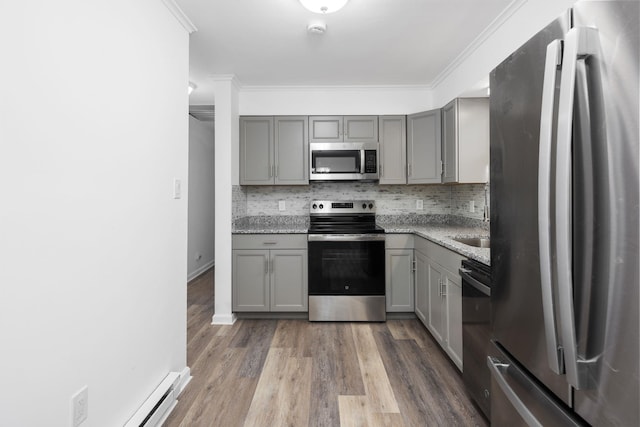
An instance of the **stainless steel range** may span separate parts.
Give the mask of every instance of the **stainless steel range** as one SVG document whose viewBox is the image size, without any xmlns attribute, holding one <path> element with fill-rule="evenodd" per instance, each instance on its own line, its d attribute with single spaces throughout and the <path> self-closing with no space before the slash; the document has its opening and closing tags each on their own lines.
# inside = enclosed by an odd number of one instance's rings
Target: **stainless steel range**
<svg viewBox="0 0 640 427">
<path fill-rule="evenodd" d="M 314 201 L 310 203 L 310 225 L 308 237 L 309 267 L 309 321 L 386 321 L 385 296 L 385 237 L 384 230 L 375 224 L 375 202 L 370 200 L 358 201 Z"/>
</svg>

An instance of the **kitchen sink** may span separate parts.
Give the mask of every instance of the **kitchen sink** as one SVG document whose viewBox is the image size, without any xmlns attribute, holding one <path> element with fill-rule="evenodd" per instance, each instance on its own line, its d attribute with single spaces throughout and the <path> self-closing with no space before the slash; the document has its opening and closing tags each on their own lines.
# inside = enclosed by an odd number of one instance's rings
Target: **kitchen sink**
<svg viewBox="0 0 640 427">
<path fill-rule="evenodd" d="M 463 244 L 475 247 L 482 248 L 490 248 L 490 237 L 482 237 L 452 237 L 452 239 Z"/>
</svg>

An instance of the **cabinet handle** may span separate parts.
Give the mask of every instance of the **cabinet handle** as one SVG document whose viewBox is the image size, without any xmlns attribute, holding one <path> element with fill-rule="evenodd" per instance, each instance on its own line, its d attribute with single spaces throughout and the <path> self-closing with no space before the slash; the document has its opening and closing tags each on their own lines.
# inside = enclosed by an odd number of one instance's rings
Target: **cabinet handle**
<svg viewBox="0 0 640 427">
<path fill-rule="evenodd" d="M 446 170 L 444 162 L 441 159 L 441 173 L 442 175 L 446 175 Z"/>
<path fill-rule="evenodd" d="M 279 165 L 277 165 L 275 171 L 275 177 L 277 178 L 279 175 Z"/>
<path fill-rule="evenodd" d="M 265 258 L 265 274 L 268 274 L 269 272 L 269 259 L 267 258 Z"/>
<path fill-rule="evenodd" d="M 414 272 L 415 273 L 417 268 L 416 265 L 416 260 L 414 260 L 416 259 L 412 260 L 412 272 Z"/>
<path fill-rule="evenodd" d="M 442 297 L 445 298 L 446 298 L 447 294 L 446 283 L 445 281 L 442 281 Z"/>
<path fill-rule="evenodd" d="M 266 241 L 262 243 L 265 245 L 274 245 L 278 243 L 274 241 L 273 241 Z"/>
</svg>

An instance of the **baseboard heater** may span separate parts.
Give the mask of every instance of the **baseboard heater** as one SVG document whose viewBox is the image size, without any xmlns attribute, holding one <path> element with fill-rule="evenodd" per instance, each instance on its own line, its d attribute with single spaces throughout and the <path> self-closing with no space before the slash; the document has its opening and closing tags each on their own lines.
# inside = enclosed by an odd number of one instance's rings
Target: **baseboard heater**
<svg viewBox="0 0 640 427">
<path fill-rule="evenodd" d="M 176 403 L 178 391 L 177 387 L 180 381 L 180 374 L 176 372 L 170 372 L 125 425 L 124 427 L 155 427 L 160 426 Z"/>
</svg>

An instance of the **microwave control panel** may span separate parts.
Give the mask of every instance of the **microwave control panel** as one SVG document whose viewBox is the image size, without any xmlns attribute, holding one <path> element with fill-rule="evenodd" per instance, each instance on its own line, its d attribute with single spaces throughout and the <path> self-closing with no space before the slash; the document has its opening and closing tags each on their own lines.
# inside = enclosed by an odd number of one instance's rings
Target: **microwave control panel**
<svg viewBox="0 0 640 427">
<path fill-rule="evenodd" d="M 365 162 L 364 173 L 377 173 L 377 151 L 375 150 L 365 150 Z"/>
</svg>

